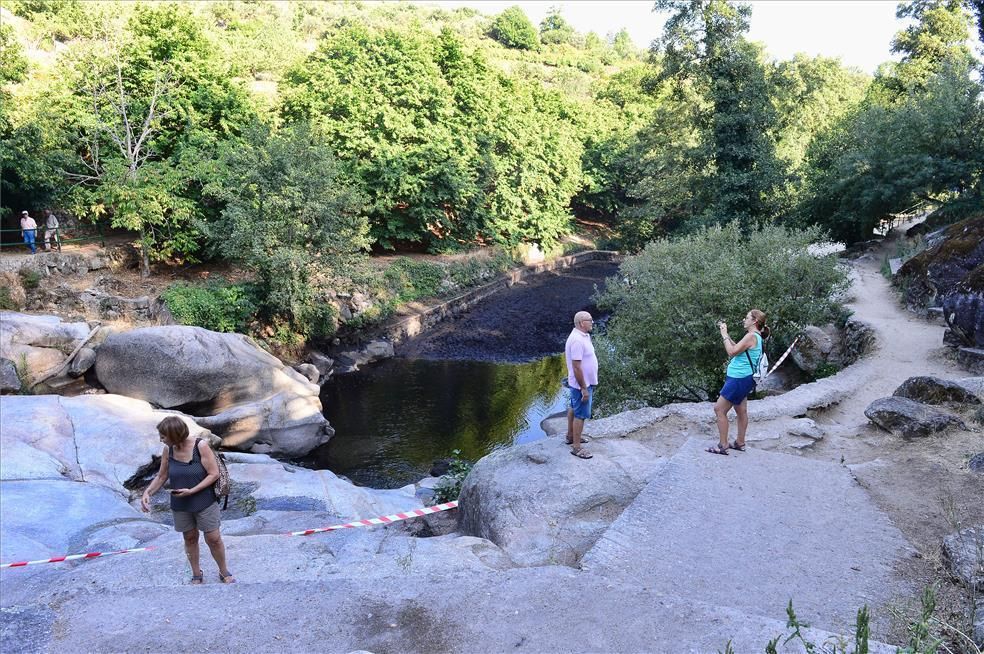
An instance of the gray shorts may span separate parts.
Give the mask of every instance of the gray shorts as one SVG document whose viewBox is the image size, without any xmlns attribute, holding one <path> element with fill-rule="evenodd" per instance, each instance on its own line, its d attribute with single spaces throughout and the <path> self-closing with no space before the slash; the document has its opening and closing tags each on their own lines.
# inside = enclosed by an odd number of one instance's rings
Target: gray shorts
<svg viewBox="0 0 984 654">
<path fill-rule="evenodd" d="M 208 508 L 196 513 L 181 511 L 173 511 L 174 526 L 174 530 L 182 533 L 196 528 L 202 532 L 209 532 L 219 529 L 220 525 L 220 511 L 218 503 L 211 503 Z"/>
</svg>

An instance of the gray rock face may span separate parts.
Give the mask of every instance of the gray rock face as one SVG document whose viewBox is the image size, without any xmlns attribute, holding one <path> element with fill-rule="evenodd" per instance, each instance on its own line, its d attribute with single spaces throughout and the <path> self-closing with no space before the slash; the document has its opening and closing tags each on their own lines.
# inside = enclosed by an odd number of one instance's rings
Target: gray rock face
<svg viewBox="0 0 984 654">
<path fill-rule="evenodd" d="M 99 350 L 95 368 L 99 381 L 112 393 L 126 394 L 168 408 L 176 408 L 201 418 L 200 423 L 221 437 L 223 446 L 246 451 L 258 446 L 265 451 L 291 456 L 301 455 L 326 442 L 333 432 L 322 414 L 318 386 L 309 382 L 271 355 L 261 350 L 243 335 L 217 333 L 196 327 L 163 326 L 137 329 L 109 336 Z"/>
<path fill-rule="evenodd" d="M 9 393 L 19 391 L 21 386 L 15 364 L 8 359 L 2 358 L 0 361 L 0 393 Z"/>
<path fill-rule="evenodd" d="M 942 304 L 945 318 L 951 329 L 959 335 L 963 345 L 980 348 L 984 348 L 984 291 L 974 290 L 968 286 L 961 284 L 944 296 Z M 984 278 L 984 264 L 977 275 Z"/>
<path fill-rule="evenodd" d="M 394 356 L 394 348 L 391 342 L 383 340 L 371 341 L 364 350 L 370 361 L 374 361 Z"/>
<path fill-rule="evenodd" d="M 826 362 L 834 347 L 834 342 L 831 336 L 818 327 L 814 326 L 808 326 L 804 329 L 797 347 L 793 349 L 791 356 L 798 367 L 805 372 L 812 373 L 816 371 L 820 365 Z"/>
<path fill-rule="evenodd" d="M 880 398 L 871 403 L 865 411 L 865 416 L 879 426 L 893 433 L 907 438 L 928 436 L 954 425 L 964 427 L 963 423 L 957 418 L 910 399 L 901 397 Z"/>
<path fill-rule="evenodd" d="M 984 348 L 980 348 L 960 347 L 957 353 L 957 361 L 963 368 L 976 375 L 984 375 Z"/>
<path fill-rule="evenodd" d="M 31 315 L 8 311 L 0 311 L 0 357 L 7 359 L 18 365 L 24 364 L 24 373 L 30 380 L 35 380 L 59 368 L 69 354 L 88 336 L 91 331 L 87 323 L 66 323 L 54 316 Z"/>
<path fill-rule="evenodd" d="M 917 376 L 908 379 L 894 391 L 893 396 L 906 398 L 927 404 L 935 405 L 950 404 L 981 404 L 981 400 L 964 386 L 959 383 L 930 376 Z"/>
<path fill-rule="evenodd" d="M 875 333 L 871 326 L 862 321 L 853 318 L 848 320 L 844 328 L 843 341 L 843 365 L 849 365 L 859 360 L 873 349 L 876 342 Z"/>
<path fill-rule="evenodd" d="M 980 648 L 984 648 L 984 606 L 980 606 L 976 609 L 973 621 L 973 638 L 976 645 Z"/>
<path fill-rule="evenodd" d="M 944 560 L 953 576 L 966 586 L 979 592 L 984 590 L 984 525 L 978 525 L 961 530 L 944 538 L 942 550 Z"/>
<path fill-rule="evenodd" d="M 312 383 L 317 384 L 321 375 L 317 367 L 308 363 L 301 363 L 294 366 L 294 369 Z"/>
<path fill-rule="evenodd" d="M 306 362 L 315 366 L 322 378 L 323 377 L 327 377 L 331 374 L 334 363 L 332 359 L 316 351 L 310 351 L 306 358 Z"/>
<path fill-rule="evenodd" d="M 463 533 L 488 539 L 504 550 L 516 564 L 526 566 L 557 564 L 573 565 L 638 493 L 662 461 L 638 442 L 626 440 L 596 440 L 589 446 L 595 458 L 583 460 L 570 455 L 561 438 L 544 440 L 504 449 L 483 458 L 475 466 L 464 482 L 459 502 L 459 526 Z"/>
<path fill-rule="evenodd" d="M 80 377 L 94 365 L 96 360 L 96 354 L 95 350 L 83 346 L 69 364 L 68 375 L 75 378 Z"/>
</svg>

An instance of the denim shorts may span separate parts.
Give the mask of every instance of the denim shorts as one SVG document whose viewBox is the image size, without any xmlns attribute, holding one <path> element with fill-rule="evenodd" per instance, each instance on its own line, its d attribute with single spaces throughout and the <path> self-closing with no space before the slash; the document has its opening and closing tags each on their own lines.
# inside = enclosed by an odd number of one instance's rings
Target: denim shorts
<svg viewBox="0 0 984 654">
<path fill-rule="evenodd" d="M 725 383 L 719 394 L 734 405 L 740 405 L 745 399 L 755 388 L 755 382 L 753 376 L 738 378 L 727 376 Z"/>
<path fill-rule="evenodd" d="M 590 418 L 592 405 L 594 386 L 588 386 L 589 396 L 586 401 L 582 401 L 582 396 L 581 389 L 577 389 L 570 387 L 568 388 L 570 401 L 569 404 L 573 411 L 574 417 L 582 420 L 586 420 Z"/>
</svg>

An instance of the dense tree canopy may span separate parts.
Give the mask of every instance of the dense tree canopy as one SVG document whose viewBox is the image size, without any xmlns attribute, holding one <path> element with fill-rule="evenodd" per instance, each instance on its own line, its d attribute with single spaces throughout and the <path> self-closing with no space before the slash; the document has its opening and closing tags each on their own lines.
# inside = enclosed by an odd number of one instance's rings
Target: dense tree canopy
<svg viewBox="0 0 984 654">
<path fill-rule="evenodd" d="M 445 10 L 407 5 L 298 2 L 127 3 L 13 0 L 3 6 L 14 16 L 0 27 L 2 210 L 58 206 L 86 219 L 135 231 L 146 261 L 234 254 L 210 246 L 211 225 L 220 222 L 229 199 L 203 188 L 239 177 L 233 160 L 219 154 L 239 147 L 248 125 L 265 124 L 271 139 L 291 125 L 310 125 L 319 143 L 338 161 L 337 184 L 361 196 L 361 217 L 369 227 L 369 242 L 357 237 L 349 250 L 419 244 L 436 251 L 467 244 L 535 242 L 548 249 L 573 228 L 575 217 L 607 223 L 617 247 L 639 249 L 652 239 L 733 221 L 747 228 L 763 219 L 818 224 L 844 240 L 864 239 L 877 222 L 918 202 L 973 202 L 981 194 L 981 95 L 979 66 L 967 40 L 981 7 L 966 0 L 920 0 L 900 4 L 897 17 L 905 22 L 891 44 L 901 61 L 884 65 L 873 79 L 830 58 L 799 56 L 778 62 L 746 37 L 751 8 L 724 0 L 658 0 L 654 10 L 669 15 L 662 37 L 643 58 L 624 29 L 611 35 L 581 34 L 555 9 L 536 28 L 517 6 L 489 18 L 471 9 Z"/>
</svg>

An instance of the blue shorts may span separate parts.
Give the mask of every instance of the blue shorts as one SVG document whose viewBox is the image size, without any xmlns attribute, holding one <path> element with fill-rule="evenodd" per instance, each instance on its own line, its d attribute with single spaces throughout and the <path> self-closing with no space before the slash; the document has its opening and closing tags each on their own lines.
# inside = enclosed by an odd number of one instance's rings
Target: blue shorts
<svg viewBox="0 0 984 654">
<path fill-rule="evenodd" d="M 755 388 L 755 382 L 753 376 L 738 378 L 727 376 L 725 383 L 719 395 L 734 405 L 740 405 L 745 399 Z"/>
<path fill-rule="evenodd" d="M 588 386 L 589 396 L 586 402 L 582 400 L 582 396 L 581 389 L 568 388 L 570 401 L 569 404 L 574 413 L 574 417 L 582 420 L 586 420 L 590 418 L 592 405 L 594 386 Z"/>
</svg>

